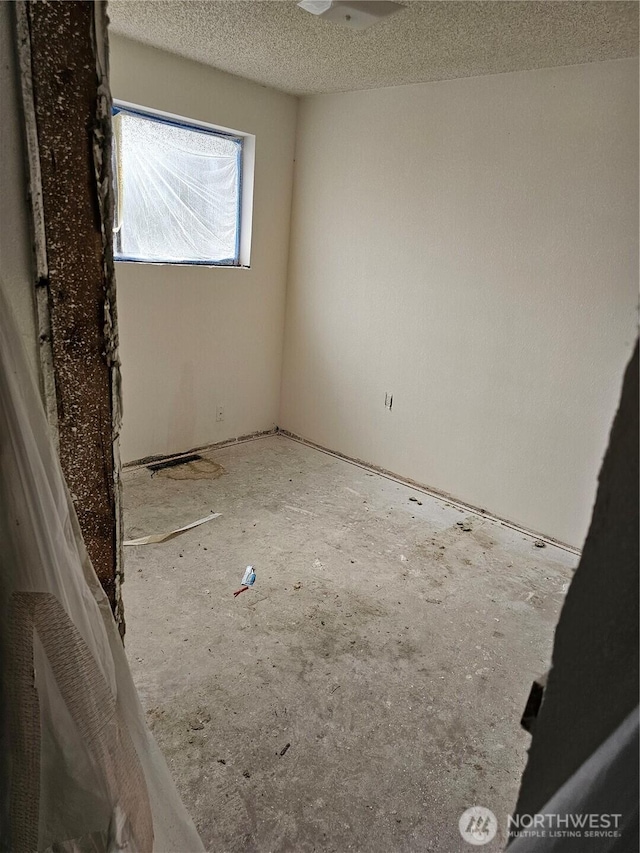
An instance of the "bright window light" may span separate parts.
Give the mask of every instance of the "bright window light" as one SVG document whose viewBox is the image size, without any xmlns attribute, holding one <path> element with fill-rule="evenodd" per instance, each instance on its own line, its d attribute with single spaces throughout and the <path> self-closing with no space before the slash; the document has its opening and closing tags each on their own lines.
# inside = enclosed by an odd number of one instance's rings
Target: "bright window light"
<svg viewBox="0 0 640 853">
<path fill-rule="evenodd" d="M 114 111 L 114 164 L 116 205 L 114 236 L 115 260 L 153 263 L 219 265 L 240 266 L 240 224 L 243 138 L 136 110 L 115 106 Z"/>
</svg>

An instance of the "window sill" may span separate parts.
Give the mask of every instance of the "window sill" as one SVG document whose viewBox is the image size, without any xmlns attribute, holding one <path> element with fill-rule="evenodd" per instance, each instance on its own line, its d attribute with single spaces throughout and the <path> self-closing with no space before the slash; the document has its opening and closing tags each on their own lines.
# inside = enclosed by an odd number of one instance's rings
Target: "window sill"
<svg viewBox="0 0 640 853">
<path fill-rule="evenodd" d="M 114 263 L 149 265 L 151 266 L 188 267 L 196 267 L 208 269 L 237 270 L 250 270 L 252 265 L 234 264 L 220 264 L 205 262 L 186 262 L 162 261 L 145 261 L 126 258 L 120 258 L 114 257 Z"/>
</svg>

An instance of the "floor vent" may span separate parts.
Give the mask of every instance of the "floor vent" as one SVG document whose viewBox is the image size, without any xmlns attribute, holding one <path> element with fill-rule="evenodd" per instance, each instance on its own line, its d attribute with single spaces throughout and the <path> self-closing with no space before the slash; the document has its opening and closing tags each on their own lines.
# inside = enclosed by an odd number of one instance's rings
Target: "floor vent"
<svg viewBox="0 0 640 853">
<path fill-rule="evenodd" d="M 154 473 L 163 469 L 175 467 L 188 463 L 198 461 L 204 458 L 199 454 L 191 454 L 191 455 L 175 458 L 171 458 L 147 465 L 147 469 Z"/>
</svg>

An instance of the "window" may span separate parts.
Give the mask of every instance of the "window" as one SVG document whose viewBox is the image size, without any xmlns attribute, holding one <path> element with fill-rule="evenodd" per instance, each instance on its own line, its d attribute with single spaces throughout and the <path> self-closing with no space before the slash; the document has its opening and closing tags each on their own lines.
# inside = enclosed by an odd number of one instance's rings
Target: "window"
<svg viewBox="0 0 640 853">
<path fill-rule="evenodd" d="M 242 197 L 243 137 L 118 105 L 114 109 L 114 154 L 115 200 L 114 251 L 116 260 L 157 263 L 240 266 L 240 240 Z"/>
</svg>

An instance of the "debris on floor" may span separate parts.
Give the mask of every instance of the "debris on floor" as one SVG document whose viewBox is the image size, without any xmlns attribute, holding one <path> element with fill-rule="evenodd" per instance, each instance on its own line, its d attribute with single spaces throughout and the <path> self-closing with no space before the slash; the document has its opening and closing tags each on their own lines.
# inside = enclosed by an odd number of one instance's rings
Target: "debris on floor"
<svg viewBox="0 0 640 853">
<path fill-rule="evenodd" d="M 520 532 L 282 437 L 273 436 L 220 449 L 214 457 L 227 471 L 220 479 L 177 482 L 139 470 L 124 471 L 127 536 L 166 529 L 214 510 L 224 513 L 216 526 L 206 524 L 172 545 L 126 549 L 124 600 L 129 616 L 126 646 L 144 706 L 155 709 L 148 717 L 207 850 L 241 853 L 292 848 L 377 853 L 413 850 L 462 851 L 458 822 L 464 806 L 476 800 L 505 815 L 513 805 L 529 739 L 518 725 L 532 676 L 547 667 L 564 584 L 569 582 L 578 557 L 547 543 L 546 549 L 534 548 L 535 535 L 522 542 Z M 261 570 L 261 588 L 231 604 L 227 592 L 238 588 L 249 559 Z M 315 511 L 310 517 L 284 509 L 284 502 Z M 541 596 L 542 604 L 524 600 L 531 589 Z M 472 537 L 455 525 L 458 520 L 472 527 Z M 418 513 L 410 494 L 424 501 Z"/>
<path fill-rule="evenodd" d="M 295 584 L 294 582 L 293 589 L 295 590 L 299 590 L 302 586 L 301 582 L 296 582 Z"/>
<path fill-rule="evenodd" d="M 235 591 L 234 590 L 233 596 L 236 597 L 240 594 L 248 590 L 251 587 L 245 586 L 239 589 Z"/>
<path fill-rule="evenodd" d="M 472 528 L 470 523 L 465 521 L 461 521 L 456 523 L 459 528 L 464 532 L 468 532 L 472 531 Z"/>
<path fill-rule="evenodd" d="M 544 541 L 540 540 L 537 540 L 534 542 L 534 546 L 538 548 L 544 548 L 546 547 L 546 543 Z"/>
<path fill-rule="evenodd" d="M 280 756 L 284 756 L 286 752 L 287 752 L 291 745 L 290 743 L 287 743 L 280 752 Z"/>
<path fill-rule="evenodd" d="M 236 597 L 241 593 L 248 590 L 255 583 L 256 577 L 255 569 L 251 566 L 247 566 L 244 573 L 242 581 L 243 586 L 232 594 Z"/>
<path fill-rule="evenodd" d="M 204 713 L 197 714 L 197 716 L 189 722 L 189 728 L 194 731 L 204 730 L 204 724 L 211 721 L 211 714 L 207 712 L 202 712 Z"/>
<path fill-rule="evenodd" d="M 421 506 L 422 505 L 422 501 L 421 501 L 417 498 L 413 496 L 412 495 L 409 499 L 410 501 L 415 502 L 419 505 Z"/>
<path fill-rule="evenodd" d="M 221 513 L 212 513 L 207 516 L 164 534 L 152 534 L 135 539 L 129 540 L 125 540 L 123 543 L 124 546 L 133 546 L 149 544 L 158 544 L 164 542 L 198 526 L 221 516 Z"/>
</svg>

